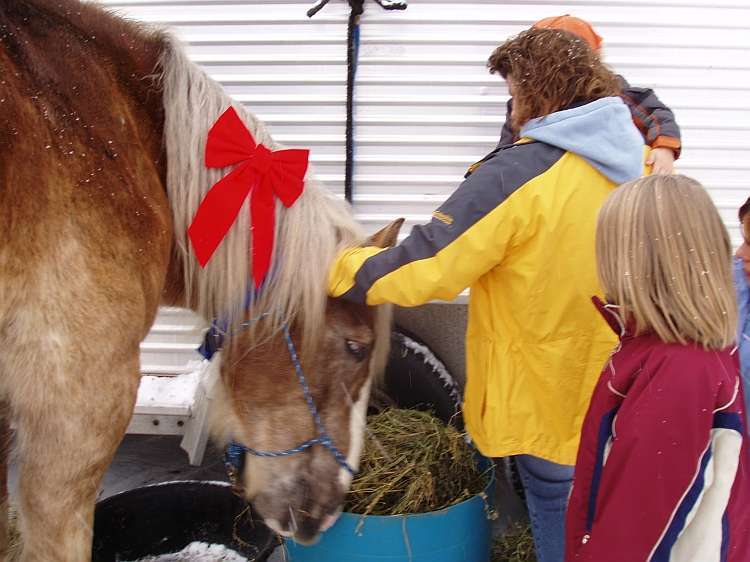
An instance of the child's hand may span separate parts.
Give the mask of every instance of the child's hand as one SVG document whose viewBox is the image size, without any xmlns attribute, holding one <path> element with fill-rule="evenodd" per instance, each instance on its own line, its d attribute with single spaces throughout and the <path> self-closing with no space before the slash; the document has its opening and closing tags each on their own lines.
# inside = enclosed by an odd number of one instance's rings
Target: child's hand
<svg viewBox="0 0 750 562">
<path fill-rule="evenodd" d="M 652 166 L 652 174 L 672 174 L 674 170 L 674 163 L 675 159 L 673 150 L 669 148 L 660 147 L 651 149 L 648 159 L 647 158 L 646 164 Z"/>
</svg>

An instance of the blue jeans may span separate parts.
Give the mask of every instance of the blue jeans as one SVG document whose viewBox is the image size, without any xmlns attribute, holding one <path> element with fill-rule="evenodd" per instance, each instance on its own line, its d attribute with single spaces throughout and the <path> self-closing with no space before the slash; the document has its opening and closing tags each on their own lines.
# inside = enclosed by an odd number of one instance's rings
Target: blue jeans
<svg viewBox="0 0 750 562">
<path fill-rule="evenodd" d="M 531 455 L 514 456 L 525 492 L 538 562 L 564 562 L 565 514 L 573 477 L 573 466 L 557 464 Z"/>
</svg>

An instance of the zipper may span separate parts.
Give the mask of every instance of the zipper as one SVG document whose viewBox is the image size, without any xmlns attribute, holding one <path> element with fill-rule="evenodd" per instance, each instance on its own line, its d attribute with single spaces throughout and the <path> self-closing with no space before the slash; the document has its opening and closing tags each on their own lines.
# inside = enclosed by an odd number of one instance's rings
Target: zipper
<svg viewBox="0 0 750 562">
<path fill-rule="evenodd" d="M 605 460 L 605 455 L 607 447 L 613 437 L 613 430 L 614 420 L 618 410 L 617 406 L 605 414 L 600 421 L 597 444 L 596 461 L 589 492 L 588 505 L 585 529 L 586 533 L 581 540 L 583 545 L 590 540 L 592 528 L 596 513 L 596 506 Z"/>
</svg>

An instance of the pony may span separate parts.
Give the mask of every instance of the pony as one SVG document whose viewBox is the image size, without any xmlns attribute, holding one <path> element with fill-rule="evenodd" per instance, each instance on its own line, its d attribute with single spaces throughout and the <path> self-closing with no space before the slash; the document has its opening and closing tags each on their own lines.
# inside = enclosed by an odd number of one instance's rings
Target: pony
<svg viewBox="0 0 750 562">
<path fill-rule="evenodd" d="M 229 328 L 221 359 L 214 427 L 218 438 L 265 450 L 284 450 L 315 436 L 316 426 L 294 374 L 295 366 L 280 334 L 287 329 L 300 354 L 310 394 L 328 434 L 349 465 L 356 468 L 364 429 L 364 411 L 373 377 L 384 361 L 388 339 L 388 311 L 328 300 L 325 289 L 328 266 L 337 253 L 364 240 L 348 208 L 307 174 L 303 193 L 290 209 L 276 203 L 275 245 L 268 277 L 257 293 L 251 279 L 249 202 L 205 268 L 198 265 L 185 233 L 205 194 L 228 170 L 207 169 L 203 163 L 207 131 L 223 111 L 232 106 L 257 142 L 272 150 L 279 149 L 263 124 L 188 59 L 181 44 L 166 31 L 122 19 L 97 6 L 73 0 L 16 0 L 0 3 L 0 407 L 0 456 L 3 478 L 0 494 L 0 550 L 7 548 L 7 489 L 4 478 L 12 440 L 19 467 L 18 523 L 23 542 L 21 560 L 89 561 L 93 511 L 98 487 L 131 418 L 139 381 L 139 344 L 151 326 L 159 305 L 186 306 L 208 321 L 220 318 Z M 352 478 L 328 450 L 316 445 L 299 454 L 283 458 L 247 457 L 242 476 L 244 492 L 274 531 L 308 542 L 334 521 Z M 398 226 L 384 229 L 370 243 L 392 245 Z M 247 331 L 230 331 L 242 322 L 253 324 Z"/>
</svg>

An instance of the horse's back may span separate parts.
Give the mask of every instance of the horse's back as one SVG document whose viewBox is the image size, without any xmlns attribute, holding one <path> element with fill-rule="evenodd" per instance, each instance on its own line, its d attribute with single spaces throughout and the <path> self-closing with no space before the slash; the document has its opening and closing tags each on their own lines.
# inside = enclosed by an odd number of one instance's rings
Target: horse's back
<svg viewBox="0 0 750 562">
<path fill-rule="evenodd" d="M 162 182 L 159 110 L 142 101 L 142 93 L 129 87 L 136 76 L 122 76 L 138 66 L 118 58 L 117 46 L 103 45 L 108 37 L 97 38 L 93 30 L 84 35 L 75 23 L 64 22 L 43 9 L 45 1 L 22 0 L 0 6 L 0 234 L 0 326 L 14 310 L 17 324 L 24 319 L 41 329 L 54 318 L 64 326 L 105 318 L 115 330 L 124 318 L 127 332 L 138 323 L 140 336 L 152 319 L 164 279 L 171 240 L 171 224 L 168 204 Z M 160 103 L 154 90 L 152 105 Z M 116 34 L 119 29 L 107 29 L 107 33 Z M 92 9 L 91 19 L 99 12 Z"/>
</svg>

